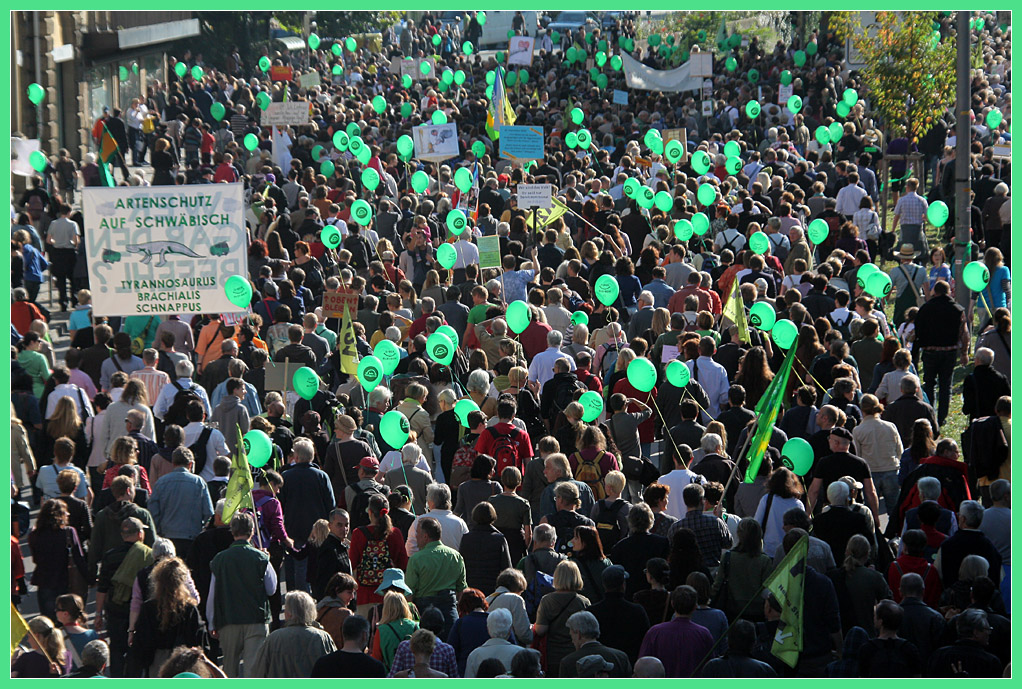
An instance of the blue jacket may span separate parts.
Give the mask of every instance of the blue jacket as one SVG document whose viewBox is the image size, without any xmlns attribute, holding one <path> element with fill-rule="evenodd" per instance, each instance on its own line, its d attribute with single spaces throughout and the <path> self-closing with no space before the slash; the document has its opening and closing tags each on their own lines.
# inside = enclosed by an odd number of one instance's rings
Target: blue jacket
<svg viewBox="0 0 1022 689">
<path fill-rule="evenodd" d="M 172 471 L 162 477 L 157 481 L 149 498 L 147 507 L 152 515 L 159 534 L 165 538 L 193 540 L 201 532 L 213 513 L 213 507 L 205 480 L 191 473 L 184 467 L 175 467 Z"/>
<path fill-rule="evenodd" d="M 337 506 L 330 478 L 325 472 L 309 463 L 295 463 L 283 472 L 284 484 L 278 495 L 283 511 L 286 531 L 296 544 L 303 544 L 308 538 L 315 520 L 326 519 L 330 511 Z"/>
<path fill-rule="evenodd" d="M 43 282 L 43 271 L 49 267 L 49 263 L 33 245 L 29 244 L 22 247 L 23 261 L 23 279 L 32 282 Z"/>
</svg>

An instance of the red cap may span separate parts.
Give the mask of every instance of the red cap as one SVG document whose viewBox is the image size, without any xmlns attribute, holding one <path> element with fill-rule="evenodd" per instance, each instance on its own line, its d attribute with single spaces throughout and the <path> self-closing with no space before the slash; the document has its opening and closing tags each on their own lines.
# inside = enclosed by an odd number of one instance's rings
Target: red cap
<svg viewBox="0 0 1022 689">
<path fill-rule="evenodd" d="M 379 461 L 372 457 L 368 456 L 362 458 L 359 463 L 359 467 L 370 469 L 379 469 Z"/>
</svg>

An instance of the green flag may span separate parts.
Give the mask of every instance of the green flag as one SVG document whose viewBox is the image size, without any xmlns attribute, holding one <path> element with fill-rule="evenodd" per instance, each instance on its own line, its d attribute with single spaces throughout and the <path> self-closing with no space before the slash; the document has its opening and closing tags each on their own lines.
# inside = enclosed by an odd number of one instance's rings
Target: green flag
<svg viewBox="0 0 1022 689">
<path fill-rule="evenodd" d="M 775 376 L 761 398 L 755 409 L 757 416 L 756 426 L 747 452 L 748 466 L 744 481 L 746 483 L 753 483 L 758 472 L 773 432 L 773 426 L 781 409 L 785 392 L 793 361 L 796 347 L 793 345 L 789 350 L 779 371 Z"/>
<path fill-rule="evenodd" d="M 770 652 L 790 667 L 794 668 L 798 661 L 799 654 L 803 649 L 803 630 L 804 579 L 808 549 L 808 536 L 803 536 L 781 562 L 763 587 L 774 596 L 781 606 L 781 615 Z"/>
<path fill-rule="evenodd" d="M 225 501 L 221 519 L 225 523 L 229 523 L 234 514 L 240 509 L 244 508 L 255 509 L 252 497 L 254 482 L 247 459 L 245 444 L 239 426 L 236 425 L 237 440 L 236 449 L 232 458 L 232 464 L 230 478 L 225 493 Z"/>
<path fill-rule="evenodd" d="M 727 31 L 726 24 L 724 17 L 722 15 L 721 19 L 721 23 L 716 36 L 716 41 L 719 46 L 723 45 L 726 47 L 721 50 L 726 49 L 728 37 Z"/>
</svg>

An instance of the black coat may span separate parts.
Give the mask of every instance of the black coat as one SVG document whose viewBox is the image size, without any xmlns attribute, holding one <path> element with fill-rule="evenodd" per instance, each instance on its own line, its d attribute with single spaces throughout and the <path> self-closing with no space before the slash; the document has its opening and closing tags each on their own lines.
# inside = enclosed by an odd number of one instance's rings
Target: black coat
<svg viewBox="0 0 1022 689">
<path fill-rule="evenodd" d="M 471 588 L 477 588 L 487 596 L 496 589 L 496 579 L 502 570 L 512 567 L 509 548 L 505 538 L 494 526 L 474 524 L 463 537 L 460 546 L 460 552 L 464 560 L 467 584 Z"/>
<path fill-rule="evenodd" d="M 589 610 L 600 623 L 600 640 L 608 646 L 624 652 L 633 664 L 638 658 L 642 641 L 651 624 L 646 611 L 641 605 L 626 600 L 623 593 L 608 591 L 602 601 L 591 606 Z"/>
</svg>

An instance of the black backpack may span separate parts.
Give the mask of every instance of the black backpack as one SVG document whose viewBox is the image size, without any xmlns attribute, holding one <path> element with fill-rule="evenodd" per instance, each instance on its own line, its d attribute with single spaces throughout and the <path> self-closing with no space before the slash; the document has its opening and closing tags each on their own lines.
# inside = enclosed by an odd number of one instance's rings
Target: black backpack
<svg viewBox="0 0 1022 689">
<path fill-rule="evenodd" d="M 205 425 L 202 431 L 194 444 L 187 448 L 192 452 L 194 459 L 194 474 L 197 475 L 202 472 L 208 459 L 207 450 L 208 441 L 212 433 L 213 429 Z"/>
<path fill-rule="evenodd" d="M 386 496 L 376 488 L 365 489 L 357 483 L 350 484 L 350 488 L 356 493 L 351 505 L 348 505 L 348 509 L 351 528 L 353 529 L 369 525 L 370 521 L 368 513 L 368 509 L 370 498 L 374 495 Z"/>
<path fill-rule="evenodd" d="M 187 407 L 190 402 L 197 401 L 201 402 L 203 400 L 194 389 L 194 383 L 187 388 L 183 387 L 176 381 L 172 379 L 171 383 L 177 390 L 173 400 L 164 417 L 164 423 L 167 425 L 177 425 L 184 427 L 189 423 L 187 415 Z"/>
<path fill-rule="evenodd" d="M 575 396 L 576 392 L 583 393 L 588 390 L 587 386 L 576 377 L 571 385 L 563 385 L 559 387 L 554 396 L 553 401 L 556 408 L 559 412 L 563 412 L 569 404 L 575 401 Z"/>
<path fill-rule="evenodd" d="M 627 504 L 625 500 L 618 498 L 608 508 L 604 500 L 598 501 L 599 509 L 595 519 L 596 525 L 604 551 L 608 553 L 621 538 L 621 531 L 618 516 L 622 508 Z"/>
</svg>

